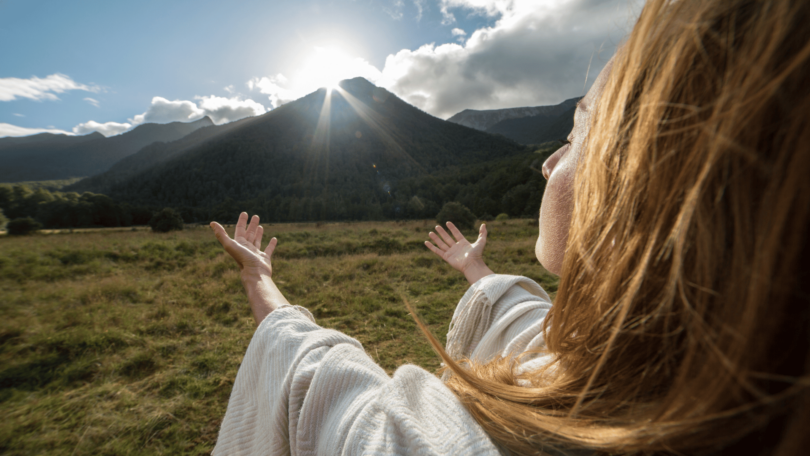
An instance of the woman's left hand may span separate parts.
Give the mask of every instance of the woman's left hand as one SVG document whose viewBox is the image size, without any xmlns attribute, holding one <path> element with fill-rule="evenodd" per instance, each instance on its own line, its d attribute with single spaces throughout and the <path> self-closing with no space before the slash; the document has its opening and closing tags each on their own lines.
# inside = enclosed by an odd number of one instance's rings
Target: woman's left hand
<svg viewBox="0 0 810 456">
<path fill-rule="evenodd" d="M 277 244 L 277 239 L 273 237 L 263 252 L 260 250 L 263 233 L 263 228 L 259 223 L 259 218 L 256 214 L 247 225 L 248 216 L 247 212 L 242 212 L 238 218 L 233 239 L 230 238 L 224 228 L 216 222 L 210 224 L 217 238 L 227 252 L 239 265 L 243 278 L 247 276 L 257 277 L 265 275 L 269 277 L 272 273 L 271 261 L 273 252 Z"/>
<path fill-rule="evenodd" d="M 441 226 L 436 226 L 436 233 L 430 231 L 429 236 L 436 245 L 428 241 L 424 241 L 427 247 L 451 266 L 464 274 L 471 285 L 482 278 L 493 273 L 486 265 L 483 259 L 483 252 L 486 245 L 487 233 L 486 225 L 482 224 L 479 228 L 479 236 L 475 243 L 470 243 L 451 221 L 446 224 L 453 236 L 452 238 Z"/>
</svg>

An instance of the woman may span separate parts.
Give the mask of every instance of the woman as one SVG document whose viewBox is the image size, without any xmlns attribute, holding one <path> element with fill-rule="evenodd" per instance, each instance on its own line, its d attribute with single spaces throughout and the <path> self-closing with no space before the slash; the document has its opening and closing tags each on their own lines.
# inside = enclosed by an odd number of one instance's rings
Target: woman
<svg viewBox="0 0 810 456">
<path fill-rule="evenodd" d="M 486 227 L 471 245 L 449 224 L 453 238 L 438 226 L 429 248 L 466 275 L 472 284 L 453 316 L 446 351 L 426 332 L 447 367 L 443 381 L 415 366 L 402 366 L 390 379 L 349 336 L 318 327 L 307 310 L 290 306 L 272 282 L 270 259 L 276 240 L 260 253 L 262 227 L 242 214 L 233 240 L 214 222 L 217 237 L 242 268 L 242 278 L 259 327 L 240 368 L 215 453 L 434 453 L 438 454 L 573 453 L 582 450 L 610 453 L 751 454 L 804 455 L 810 446 L 810 311 L 810 242 L 810 124 L 810 3 L 797 0 L 649 1 L 628 39 L 577 108 L 571 140 L 542 166 L 548 182 L 541 209 L 537 256 L 543 266 L 562 277 L 554 306 L 539 286 L 525 278 L 494 275 L 483 262 Z"/>
</svg>

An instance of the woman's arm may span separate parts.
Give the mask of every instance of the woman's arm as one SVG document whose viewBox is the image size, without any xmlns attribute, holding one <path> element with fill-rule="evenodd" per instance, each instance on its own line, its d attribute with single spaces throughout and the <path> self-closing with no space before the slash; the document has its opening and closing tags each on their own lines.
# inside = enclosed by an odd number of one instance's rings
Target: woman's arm
<svg viewBox="0 0 810 456">
<path fill-rule="evenodd" d="M 495 357 L 521 353 L 538 348 L 543 345 L 543 321 L 551 307 L 551 301 L 548 295 L 537 283 L 524 277 L 497 275 L 484 263 L 483 256 L 487 235 L 486 225 L 481 224 L 477 241 L 471 245 L 452 223 L 448 221 L 447 225 L 452 237 L 440 225 L 428 235 L 435 244 L 425 242 L 426 246 L 450 265 L 463 273 L 471 285 L 455 310 L 447 336 L 446 350 L 454 359 L 469 358 L 482 362 L 487 362 Z"/>
<path fill-rule="evenodd" d="M 259 217 L 255 215 L 247 226 L 248 214 L 243 211 L 239 216 L 233 239 L 230 238 L 224 228 L 215 221 L 210 224 L 217 238 L 230 256 L 236 261 L 240 268 L 242 282 L 248 297 L 249 302 L 257 327 L 270 312 L 283 305 L 290 305 L 272 280 L 272 267 L 271 263 L 272 255 L 277 244 L 277 239 L 273 237 L 264 251 L 260 251 L 263 228 L 259 223 Z"/>
<path fill-rule="evenodd" d="M 483 259 L 483 252 L 486 245 L 487 232 L 486 225 L 482 224 L 479 229 L 479 235 L 475 243 L 471 244 L 463 235 L 452 222 L 447 222 L 447 227 L 452 232 L 453 238 L 440 226 L 436 226 L 436 230 L 439 234 L 432 232 L 428 234 L 435 245 L 428 241 L 424 241 L 427 247 L 451 266 L 464 274 L 470 284 L 473 284 L 484 277 L 495 273 L 487 267 Z"/>
<path fill-rule="evenodd" d="M 242 279 L 258 326 L 239 369 L 213 454 L 393 454 L 414 453 L 430 455 L 455 454 L 497 455 L 497 450 L 485 433 L 454 395 L 434 375 L 414 366 L 400 367 L 392 379 L 370 358 L 359 342 L 340 332 L 319 327 L 306 309 L 290 305 L 272 281 L 271 257 L 277 242 L 274 237 L 264 252 L 260 251 L 262 230 L 257 216 L 247 225 L 248 215 L 242 212 L 232 240 L 218 223 L 211 224 L 219 241 L 240 267 Z"/>
</svg>

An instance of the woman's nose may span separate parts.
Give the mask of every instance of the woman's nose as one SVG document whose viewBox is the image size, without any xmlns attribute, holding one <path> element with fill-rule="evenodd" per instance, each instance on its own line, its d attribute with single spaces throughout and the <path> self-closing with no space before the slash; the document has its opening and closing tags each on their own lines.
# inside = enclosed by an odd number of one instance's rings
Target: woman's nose
<svg viewBox="0 0 810 456">
<path fill-rule="evenodd" d="M 542 173 L 545 179 L 548 180 L 554 168 L 557 164 L 563 153 L 563 150 L 568 146 L 563 146 L 546 159 L 542 167 Z"/>
</svg>

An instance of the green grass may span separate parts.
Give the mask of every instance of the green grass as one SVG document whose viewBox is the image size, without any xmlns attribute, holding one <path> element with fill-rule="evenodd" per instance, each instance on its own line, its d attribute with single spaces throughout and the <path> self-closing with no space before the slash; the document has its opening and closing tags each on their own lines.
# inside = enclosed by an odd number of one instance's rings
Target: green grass
<svg viewBox="0 0 810 456">
<path fill-rule="evenodd" d="M 46 454 L 205 454 L 213 448 L 238 367 L 255 328 L 234 261 L 225 255 L 207 226 L 175 233 L 157 234 L 146 231 L 102 231 L 0 238 L 0 415 L 0 453 L 11 455 Z M 443 263 L 422 245 L 433 222 L 404 222 L 265 225 L 265 232 L 280 238 L 274 261 L 274 279 L 291 302 L 309 308 L 323 327 L 338 329 L 358 339 L 372 358 L 391 373 L 401 364 L 414 363 L 434 372 L 440 363 L 408 314 L 400 297 L 406 296 L 432 330 L 443 342 L 453 310 L 468 285 L 462 275 Z M 490 223 L 486 259 L 495 272 L 530 276 L 553 294 L 558 282 L 541 268 L 533 255 L 537 225 L 524 219 Z"/>
</svg>

